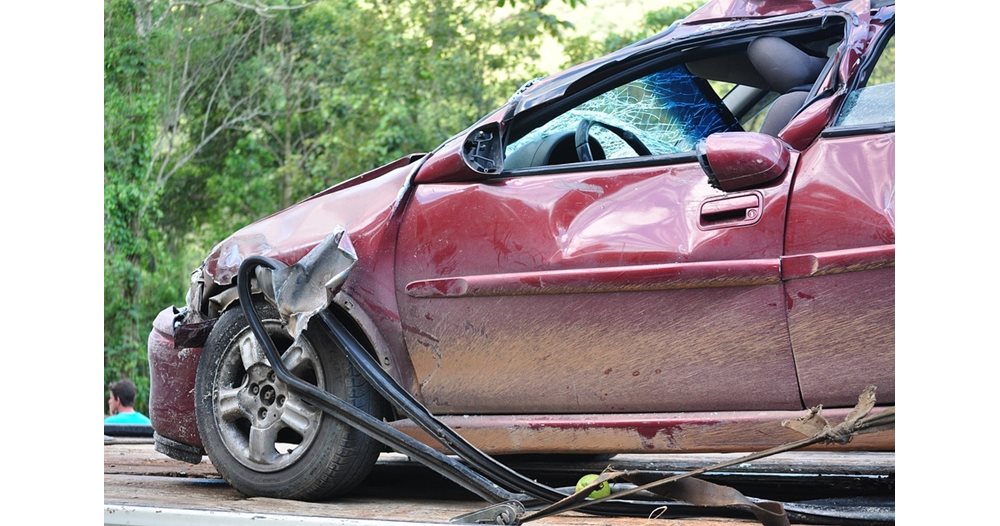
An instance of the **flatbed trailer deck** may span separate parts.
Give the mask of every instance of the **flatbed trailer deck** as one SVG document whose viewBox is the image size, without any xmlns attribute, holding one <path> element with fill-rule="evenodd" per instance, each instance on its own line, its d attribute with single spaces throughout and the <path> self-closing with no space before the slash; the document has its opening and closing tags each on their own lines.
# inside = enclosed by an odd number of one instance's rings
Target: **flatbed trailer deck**
<svg viewBox="0 0 1000 526">
<path fill-rule="evenodd" d="M 197 466 L 177 461 L 154 451 L 150 440 L 117 438 L 104 441 L 104 502 L 105 524 L 139 525 L 252 524 L 332 524 L 347 526 L 376 526 L 383 523 L 442 524 L 457 516 L 486 507 L 486 503 L 429 470 L 399 454 L 383 452 L 369 480 L 348 495 L 326 502 L 307 502 L 242 496 L 222 479 L 207 458 Z M 796 452 L 741 465 L 714 476 L 718 482 L 753 487 L 781 484 L 790 495 L 807 487 L 856 488 L 891 494 L 894 483 L 894 453 L 841 454 L 818 452 Z M 611 459 L 582 460 L 557 456 L 537 459 L 511 458 L 509 462 L 527 475 L 569 487 L 584 473 L 599 472 L 609 464 L 624 468 L 677 472 L 712 463 L 734 454 L 707 455 L 620 455 Z M 597 517 L 576 512 L 538 520 L 538 525 L 585 526 L 631 526 L 664 522 L 658 519 Z M 672 524 L 691 526 L 717 526 L 721 524 L 757 524 L 754 520 L 737 518 L 671 518 Z"/>
</svg>

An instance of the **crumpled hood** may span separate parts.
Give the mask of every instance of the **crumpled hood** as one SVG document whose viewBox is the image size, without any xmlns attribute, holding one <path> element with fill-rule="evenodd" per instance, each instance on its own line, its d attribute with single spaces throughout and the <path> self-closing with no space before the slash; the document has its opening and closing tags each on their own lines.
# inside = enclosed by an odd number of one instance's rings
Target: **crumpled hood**
<svg viewBox="0 0 1000 526">
<path fill-rule="evenodd" d="M 236 275 L 243 260 L 250 255 L 261 255 L 275 258 L 289 264 L 294 264 L 324 239 L 339 225 L 343 225 L 352 239 L 364 241 L 369 230 L 387 219 L 413 167 L 412 162 L 420 158 L 421 154 L 413 154 L 341 183 L 241 229 L 215 246 L 202 264 L 213 281 L 221 285 L 229 284 Z"/>
</svg>

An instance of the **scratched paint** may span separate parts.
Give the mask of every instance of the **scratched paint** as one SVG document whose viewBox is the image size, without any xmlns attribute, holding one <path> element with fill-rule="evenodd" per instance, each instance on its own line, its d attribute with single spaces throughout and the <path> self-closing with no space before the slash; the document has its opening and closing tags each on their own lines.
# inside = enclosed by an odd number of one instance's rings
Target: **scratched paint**
<svg viewBox="0 0 1000 526">
<path fill-rule="evenodd" d="M 789 309 L 789 329 L 804 400 L 807 405 L 821 404 L 825 407 L 847 407 L 856 403 L 858 392 L 869 384 L 877 385 L 880 402 L 893 403 L 895 383 L 894 366 L 895 361 L 894 314 L 894 267 L 880 270 L 831 275 L 790 281 L 786 286 L 796 298 L 793 308 Z"/>
<path fill-rule="evenodd" d="M 895 289 L 894 153 L 895 133 L 837 138 L 821 138 L 803 153 L 791 200 L 786 245 L 789 277 L 798 277 L 787 282 L 789 332 L 795 356 L 804 402 L 832 407 L 854 405 L 856 393 L 867 384 L 877 384 L 880 401 L 893 402 L 895 347 L 894 305 Z"/>
<path fill-rule="evenodd" d="M 753 226 L 705 231 L 698 228 L 701 203 L 722 193 L 711 188 L 697 162 L 656 167 L 509 178 L 482 183 L 418 184 L 402 219 L 398 240 L 396 284 L 405 338 L 425 404 L 435 413 L 692 411 L 711 409 L 795 409 L 800 403 L 787 334 L 779 268 L 788 176 L 762 189 L 762 218 Z"/>
</svg>

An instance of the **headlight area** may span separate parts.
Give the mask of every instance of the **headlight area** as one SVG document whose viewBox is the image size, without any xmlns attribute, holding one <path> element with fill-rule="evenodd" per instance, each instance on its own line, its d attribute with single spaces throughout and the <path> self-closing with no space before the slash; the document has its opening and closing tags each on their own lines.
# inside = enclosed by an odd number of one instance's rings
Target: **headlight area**
<svg viewBox="0 0 1000 526">
<path fill-rule="evenodd" d="M 186 295 L 186 306 L 176 312 L 173 318 L 173 335 L 175 347 L 180 348 L 199 348 L 203 346 L 219 314 L 208 307 L 210 302 L 206 297 L 209 287 L 214 287 L 215 285 L 204 271 L 204 265 L 192 271 L 190 286 Z"/>
<path fill-rule="evenodd" d="M 202 265 L 192 271 L 190 279 L 190 285 L 186 295 L 186 306 L 188 312 L 201 313 L 203 306 L 203 300 L 206 284 L 206 277 L 204 269 L 204 265 Z"/>
</svg>

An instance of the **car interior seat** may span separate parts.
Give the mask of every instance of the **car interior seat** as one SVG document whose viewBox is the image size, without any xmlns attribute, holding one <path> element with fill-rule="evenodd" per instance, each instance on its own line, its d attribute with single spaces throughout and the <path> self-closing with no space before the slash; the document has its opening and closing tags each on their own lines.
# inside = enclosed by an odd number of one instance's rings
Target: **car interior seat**
<svg viewBox="0 0 1000 526">
<path fill-rule="evenodd" d="M 781 93 L 768 110 L 759 132 L 775 136 L 787 125 L 806 100 L 809 91 L 828 59 L 809 55 L 784 39 L 776 37 L 760 37 L 750 43 L 747 50 L 747 55 L 757 72 L 764 80 L 772 91 Z"/>
</svg>

